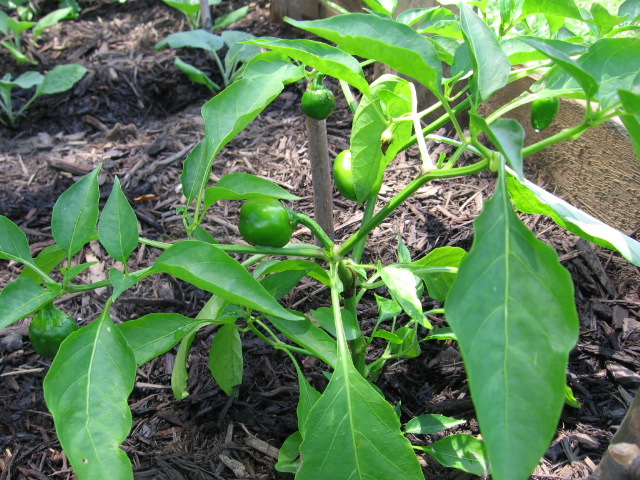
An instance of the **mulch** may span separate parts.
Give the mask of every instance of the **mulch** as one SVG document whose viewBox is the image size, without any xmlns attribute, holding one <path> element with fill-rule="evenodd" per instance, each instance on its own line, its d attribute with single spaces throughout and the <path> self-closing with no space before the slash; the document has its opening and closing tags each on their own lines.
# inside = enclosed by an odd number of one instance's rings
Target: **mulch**
<svg viewBox="0 0 640 480">
<path fill-rule="evenodd" d="M 95 1 L 88 6 L 78 20 L 61 23 L 45 33 L 34 54 L 44 70 L 60 63 L 78 62 L 91 71 L 71 92 L 39 99 L 15 130 L 0 128 L 0 214 L 10 217 L 28 234 L 35 255 L 53 242 L 49 223 L 54 200 L 80 176 L 102 163 L 101 190 L 105 198 L 116 174 L 136 211 L 144 237 L 166 241 L 184 238 L 182 221 L 175 208 L 184 205 L 179 179 L 185 154 L 202 138 L 203 124 L 199 109 L 211 97 L 206 88 L 188 82 L 173 66 L 174 51 L 155 51 L 155 42 L 184 27 L 181 14 L 158 1 L 138 0 L 120 4 Z M 172 397 L 170 381 L 175 349 L 140 368 L 130 403 L 135 423 L 123 447 L 132 461 L 137 479 L 285 479 L 293 476 L 274 471 L 278 447 L 296 428 L 297 377 L 289 358 L 250 335 L 243 339 L 245 375 L 236 399 L 225 396 L 208 370 L 208 350 L 214 330 L 212 326 L 196 336 L 189 359 L 189 397 L 179 402 Z M 581 328 L 580 342 L 571 354 L 568 378 L 582 408 L 565 407 L 555 437 L 532 479 L 584 479 L 596 466 L 640 384 L 640 271 L 617 254 L 582 241 L 540 215 L 521 217 L 539 238 L 553 246 L 573 278 Z M 27 320 L 0 331 L 0 480 L 75 479 L 58 441 L 42 395 L 42 381 L 51 362 L 35 354 L 27 338 Z M 444 244 L 469 249 L 473 237 L 472 222 L 493 190 L 494 177 L 488 173 L 469 178 L 432 182 L 374 231 L 367 259 L 393 263 L 399 236 L 403 239 L 415 259 Z M 293 85 L 216 157 L 211 182 L 230 172 L 246 172 L 269 178 L 303 198 L 295 207 L 308 215 L 313 212 L 305 122 L 298 105 L 303 86 Z M 392 362 L 377 383 L 393 405 L 400 404 L 403 422 L 423 413 L 440 413 L 468 421 L 452 432 L 479 434 L 461 360 L 454 342 L 423 342 L 421 357 Z M 125 293 L 112 308 L 112 318 L 118 323 L 153 312 L 177 312 L 194 317 L 207 300 L 206 293 L 166 276 L 153 276 Z M 217 14 L 248 3 L 252 12 L 234 28 L 260 35 L 294 37 L 297 32 L 269 21 L 269 2 L 233 0 L 217 7 Z M 203 225 L 221 242 L 240 243 L 236 222 L 239 202 L 222 202 L 210 210 Z M 101 311 L 108 292 L 97 291 L 82 295 L 66 295 L 57 304 L 84 324 L 93 321 Z M 406 184 L 419 169 L 418 152 L 410 150 L 391 165 L 381 192 L 381 204 Z M 305 281 L 284 300 L 287 307 L 307 310 L 328 304 L 328 291 L 313 281 Z M 351 117 L 343 101 L 327 122 L 331 157 L 348 146 Z M 356 229 L 363 211 L 337 195 L 334 199 L 336 236 L 344 239 Z M 82 260 L 98 262 L 80 277 L 87 282 L 102 280 L 112 263 L 98 244 L 92 244 L 82 254 Z M 463 480 L 477 477 L 442 468 L 426 454 L 421 460 L 426 478 Z M 301 358 L 307 378 L 320 390 L 326 385 L 322 362 Z M 129 267 L 142 268 L 154 261 L 159 251 L 142 245 L 134 254 Z M 19 276 L 21 266 L 0 260 L 0 288 Z M 180 57 L 215 75 L 215 67 L 195 52 L 180 52 Z M 365 330 L 376 318 L 374 300 L 366 298 L 361 313 Z M 25 70 L 0 51 L 0 71 L 17 74 Z M 411 437 L 412 442 L 427 445 L 444 434 Z M 309 232 L 301 227 L 294 235 L 295 241 L 310 242 Z M 544 176 L 531 164 L 528 177 L 544 184 Z M 435 326 L 445 326 L 442 318 L 432 317 Z M 444 147 L 431 145 L 436 154 Z M 427 300 L 425 308 L 438 306 Z"/>
</svg>

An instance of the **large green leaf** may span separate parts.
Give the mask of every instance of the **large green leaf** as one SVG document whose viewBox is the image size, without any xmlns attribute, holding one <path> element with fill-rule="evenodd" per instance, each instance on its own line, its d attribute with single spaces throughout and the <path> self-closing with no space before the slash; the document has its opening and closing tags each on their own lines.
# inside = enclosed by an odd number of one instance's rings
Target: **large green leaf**
<svg viewBox="0 0 640 480">
<path fill-rule="evenodd" d="M 25 233 L 13 222 L 5 216 L 0 215 L 0 259 L 9 259 L 19 261 L 23 263 L 28 263 L 32 261 L 32 257 L 27 237 Z"/>
<path fill-rule="evenodd" d="M 99 195 L 98 174 L 102 167 L 99 166 L 68 189 L 59 197 L 54 206 L 52 216 L 52 234 L 58 245 L 65 250 L 69 258 L 79 252 L 94 236 L 99 214 Z"/>
<path fill-rule="evenodd" d="M 236 387 L 242 383 L 243 373 L 243 367 L 242 344 L 238 329 L 235 324 L 226 324 L 221 326 L 215 335 L 211 347 L 209 357 L 209 368 L 214 378 L 222 390 L 229 396 L 233 394 Z"/>
<path fill-rule="evenodd" d="M 122 191 L 119 179 L 116 176 L 112 191 L 104 207 L 98 225 L 98 230 L 100 241 L 112 258 L 121 262 L 126 262 L 131 254 L 138 244 L 138 224 L 136 215 L 128 200 Z"/>
<path fill-rule="evenodd" d="M 118 328 L 133 351 L 136 363 L 139 366 L 166 352 L 179 343 L 182 339 L 195 325 L 203 323 L 201 319 L 195 319 L 175 313 L 152 313 L 139 318 L 122 323 Z"/>
<path fill-rule="evenodd" d="M 302 320 L 297 320 L 293 321 L 268 315 L 267 318 L 271 324 L 290 340 L 303 348 L 330 366 L 335 367 L 337 361 L 336 352 L 336 342 L 328 333 L 314 324 L 306 317 Z"/>
<path fill-rule="evenodd" d="M 588 74 L 599 87 L 594 95 L 606 110 L 619 101 L 618 90 L 633 90 L 640 82 L 640 45 L 636 38 L 606 38 L 596 41 L 576 62 L 582 72 Z M 566 73 L 555 72 L 549 78 L 546 88 L 553 90 L 577 87 L 576 80 L 587 91 L 583 84 L 584 73 L 579 76 L 568 69 Z"/>
<path fill-rule="evenodd" d="M 0 292 L 0 329 L 4 328 L 29 315 L 37 311 L 44 305 L 57 297 L 56 293 L 43 289 L 37 282 L 29 278 L 18 278 L 3 288 Z"/>
<path fill-rule="evenodd" d="M 75 7 L 66 7 L 64 8 L 56 9 L 43 17 L 37 22 L 33 29 L 34 40 L 37 41 L 44 30 L 52 27 L 64 19 L 78 17 Z"/>
<path fill-rule="evenodd" d="M 612 227 L 591 216 L 525 179 L 519 180 L 510 176 L 507 180 L 510 195 L 517 209 L 524 213 L 531 214 L 542 214 L 551 217 L 557 224 L 583 238 L 598 245 L 617 251 L 626 259 L 635 265 L 640 267 L 640 243 Z"/>
<path fill-rule="evenodd" d="M 565 378 L 569 352 L 577 342 L 578 320 L 574 302 L 572 281 L 568 272 L 560 265 L 556 252 L 548 245 L 538 240 L 522 223 L 513 210 L 506 192 L 505 172 L 501 172 L 496 192 L 474 224 L 475 234 L 472 249 L 462 264 L 447 299 L 446 316 L 458 339 L 468 376 L 472 396 L 489 455 L 493 479 L 498 480 L 528 479 L 554 434 L 564 402 Z"/>
<path fill-rule="evenodd" d="M 389 290 L 392 296 L 409 316 L 427 328 L 431 328 L 431 325 L 423 313 L 420 299 L 418 298 L 417 291 L 419 279 L 409 270 L 395 266 L 388 266 L 380 269 L 380 277 Z"/>
<path fill-rule="evenodd" d="M 327 19 L 308 21 L 296 21 L 289 19 L 288 22 L 297 27 L 311 32 L 335 43 L 344 50 L 352 54 L 380 61 L 399 72 L 415 79 L 422 83 L 433 92 L 441 92 L 442 66 L 434 46 L 430 41 L 408 26 L 390 19 L 366 14 L 355 13 L 336 16 Z"/>
<path fill-rule="evenodd" d="M 256 198 L 272 198 L 290 200 L 300 200 L 300 197 L 292 194 L 270 180 L 245 173 L 232 173 L 224 176 L 219 180 L 215 187 L 210 187 L 205 190 L 205 206 L 208 208 L 216 202 L 223 200 L 240 200 Z"/>
<path fill-rule="evenodd" d="M 63 342 L 44 381 L 44 391 L 47 407 L 53 416 L 59 440 L 79 480 L 133 479 L 132 466 L 126 454 L 119 446 L 128 435 L 132 425 L 132 419 L 127 400 L 134 386 L 136 367 L 134 355 L 126 341 L 105 310 L 95 322 L 75 332 Z"/>
<path fill-rule="evenodd" d="M 489 470 L 489 466 L 487 460 L 483 441 L 475 437 L 465 434 L 453 434 L 445 437 L 435 442 L 427 447 L 422 447 L 421 449 L 433 456 L 445 467 L 454 468 L 479 476 L 485 476 Z"/>
<path fill-rule="evenodd" d="M 362 480 L 368 479 L 423 480 L 423 476 L 416 456 L 409 442 L 402 434 L 398 417 L 393 408 L 370 383 L 361 376 L 353 365 L 340 320 L 335 322 L 338 335 L 338 363 L 326 389 L 310 410 L 302 431 L 303 442 L 300 446 L 302 464 L 296 476 L 297 480 L 355 479 Z"/>
<path fill-rule="evenodd" d="M 229 255 L 212 244 L 198 241 L 183 241 L 172 246 L 162 253 L 148 273 L 168 273 L 225 299 L 232 303 L 247 307 L 290 320 L 302 320 L 301 316 L 290 312 L 280 305 L 273 297 L 269 295 L 259 282 L 251 276 L 243 266 Z"/>
<path fill-rule="evenodd" d="M 471 81 L 471 85 L 479 103 L 489 99 L 493 93 L 507 84 L 511 67 L 508 57 L 502 50 L 495 35 L 485 22 L 465 4 L 461 3 L 460 7 L 461 13 L 461 24 L 464 37 L 474 65 L 474 74 Z"/>
<path fill-rule="evenodd" d="M 383 153 L 380 146 L 380 138 L 387 126 L 385 118 L 380 115 L 381 103 L 377 98 L 370 102 L 363 99 L 358 106 L 354 117 L 350 143 L 352 157 L 351 162 L 351 167 L 355 183 L 356 198 L 360 204 L 369 198 L 376 187 L 381 177 L 384 166 L 382 162 Z"/>
<path fill-rule="evenodd" d="M 212 33 L 205 30 L 200 29 L 190 31 L 178 32 L 168 36 L 156 44 L 155 49 L 161 49 L 168 46 L 175 49 L 182 48 L 198 48 L 212 52 L 216 52 L 224 46 L 224 42 L 221 36 Z"/>
<path fill-rule="evenodd" d="M 54 94 L 64 92 L 70 89 L 79 81 L 80 81 L 87 72 L 87 68 L 78 64 L 69 64 L 65 65 L 59 65 L 45 75 L 42 81 L 38 86 L 35 93 L 34 98 L 44 95 Z"/>
<path fill-rule="evenodd" d="M 227 143 L 252 122 L 267 105 L 280 94 L 284 87 L 281 77 L 273 75 L 261 75 L 242 79 L 232 84 L 205 104 L 202 109 L 202 114 L 205 124 L 205 141 L 198 145 L 185 161 L 181 180 L 183 187 L 184 193 L 189 203 L 193 201 L 208 181 L 213 160 L 217 154 Z"/>
<path fill-rule="evenodd" d="M 457 273 L 457 269 L 467 253 L 463 248 L 446 246 L 434 249 L 421 259 L 411 263 L 396 265 L 412 272 L 414 274 L 422 279 L 425 284 L 428 293 L 430 297 L 444 302 Z"/>
<path fill-rule="evenodd" d="M 355 58 L 338 48 L 320 42 L 309 40 L 288 40 L 269 37 L 261 37 L 250 42 L 250 43 L 279 52 L 303 63 L 325 74 L 345 81 L 365 94 L 369 94 L 369 85 L 365 78 L 361 65 Z"/>
<path fill-rule="evenodd" d="M 544 14 L 577 19 L 582 21 L 582 15 L 579 9 L 573 0 L 525 0 L 522 9 L 521 18 L 534 14 Z"/>
</svg>

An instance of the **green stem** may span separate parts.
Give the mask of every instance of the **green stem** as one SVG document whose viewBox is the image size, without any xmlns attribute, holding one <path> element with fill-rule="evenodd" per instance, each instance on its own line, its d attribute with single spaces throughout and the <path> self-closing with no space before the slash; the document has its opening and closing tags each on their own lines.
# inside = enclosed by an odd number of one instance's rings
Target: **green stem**
<svg viewBox="0 0 640 480">
<path fill-rule="evenodd" d="M 352 113 L 355 114 L 358 106 L 357 102 L 351 90 L 349 85 L 344 80 L 340 80 L 339 83 L 346 100 Z"/>
<path fill-rule="evenodd" d="M 327 234 L 321 226 L 314 220 L 310 217 L 304 214 L 297 212 L 293 212 L 294 220 L 308 227 L 316 237 L 321 243 L 324 248 L 327 252 L 333 252 L 334 243 Z"/>
<path fill-rule="evenodd" d="M 377 200 L 377 194 L 367 200 L 361 223 L 362 226 L 369 221 L 372 217 L 374 213 Z M 366 242 L 366 238 L 364 238 L 355 245 L 353 251 L 352 256 L 354 263 L 359 263 L 362 257 L 364 250 Z"/>
<path fill-rule="evenodd" d="M 312 353 L 304 349 L 287 344 L 281 341 L 269 327 L 263 322 L 257 319 L 248 324 L 249 327 L 254 334 L 255 334 L 268 344 L 274 348 L 283 350 L 288 352 L 293 351 L 301 354 L 307 356 L 312 356 Z M 252 323 L 256 323 L 260 325 L 260 327 L 267 331 L 269 335 L 273 338 L 273 340 L 269 338 L 257 328 Z"/>
<path fill-rule="evenodd" d="M 425 175 L 422 175 L 412 181 L 373 216 L 371 220 L 361 226 L 359 230 L 342 244 L 337 250 L 337 257 L 343 257 L 360 241 L 365 238 L 374 229 L 387 218 L 390 214 L 410 197 L 419 189 L 431 180 L 439 178 L 448 178 L 473 174 L 479 172 L 488 168 L 489 163 L 489 159 L 484 159 L 476 163 L 468 166 L 453 168 L 446 168 L 432 171 Z"/>
<path fill-rule="evenodd" d="M 281 248 L 276 248 L 259 246 L 247 245 L 214 244 L 214 246 L 228 253 L 248 254 L 257 255 L 268 255 L 295 256 L 322 259 L 328 258 L 323 250 L 315 245 L 299 244 L 294 243 Z M 175 244 L 156 241 L 140 237 L 138 242 L 161 249 L 166 249 Z"/>
</svg>

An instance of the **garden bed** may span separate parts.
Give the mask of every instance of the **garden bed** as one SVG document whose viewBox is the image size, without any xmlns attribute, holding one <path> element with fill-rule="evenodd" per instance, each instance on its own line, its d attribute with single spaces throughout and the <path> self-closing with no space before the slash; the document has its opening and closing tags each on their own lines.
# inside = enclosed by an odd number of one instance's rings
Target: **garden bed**
<svg viewBox="0 0 640 480">
<path fill-rule="evenodd" d="M 182 15 L 158 1 L 138 0 L 123 4 L 93 3 L 77 20 L 62 23 L 44 34 L 37 56 L 43 68 L 74 62 L 85 65 L 90 72 L 71 92 L 39 100 L 14 131 L 0 127 L 0 213 L 15 221 L 27 234 L 36 252 L 53 243 L 49 226 L 53 203 L 75 178 L 103 163 L 102 190 L 105 196 L 117 174 L 141 222 L 143 237 L 165 241 L 184 238 L 182 220 L 175 210 L 184 204 L 179 180 L 185 155 L 201 139 L 203 127 L 199 109 L 211 96 L 205 88 L 190 83 L 173 65 L 173 51 L 157 51 L 152 47 L 166 35 L 182 29 Z M 194 343 L 189 362 L 189 398 L 177 402 L 171 394 L 170 375 L 176 351 L 170 352 L 141 367 L 130 402 L 134 418 L 133 430 L 123 447 L 133 462 L 137 479 L 293 478 L 274 471 L 275 451 L 296 428 L 297 376 L 287 356 L 248 336 L 244 342 L 245 376 L 237 399 L 227 397 L 210 376 L 207 359 L 212 330 L 203 330 Z M 598 462 L 640 383 L 637 373 L 640 362 L 640 272 L 617 254 L 585 243 L 541 216 L 524 216 L 524 220 L 540 238 L 553 246 L 573 276 L 581 325 L 581 338 L 569 361 L 569 383 L 583 408 L 566 407 L 554 440 L 533 479 L 583 479 Z M 34 353 L 28 341 L 26 320 L 0 332 L 0 480 L 74 478 L 59 444 L 42 395 L 42 382 L 50 362 Z M 484 175 L 429 184 L 374 233 L 370 260 L 394 261 L 398 234 L 406 243 L 415 259 L 444 244 L 469 249 L 473 237 L 472 222 L 493 190 L 494 176 Z M 215 159 L 213 178 L 240 171 L 267 177 L 303 198 L 296 208 L 310 215 L 313 210 L 304 118 L 298 106 L 303 87 L 293 85 Z M 393 404 L 401 400 L 402 422 L 424 413 L 439 413 L 469 421 L 456 431 L 478 434 L 463 367 L 454 342 L 426 342 L 421 357 L 390 363 L 378 385 Z M 116 323 L 161 310 L 195 317 L 206 300 L 204 292 L 165 276 L 153 276 L 126 293 L 111 309 Z M 248 3 L 252 12 L 235 27 L 260 36 L 294 36 L 292 29 L 269 22 L 269 2 L 230 1 L 229 10 Z M 238 202 L 225 202 L 211 210 L 204 225 L 218 239 L 231 243 L 240 241 L 236 226 Z M 97 291 L 88 295 L 63 297 L 58 305 L 85 324 L 96 319 L 108 292 Z M 392 164 L 380 196 L 387 200 L 405 184 L 420 167 L 417 153 L 410 151 Z M 332 156 L 348 146 L 352 116 L 341 101 L 327 123 Z M 310 280 L 285 299 L 286 306 L 306 311 L 328 303 L 328 290 Z M 360 213 L 353 203 L 335 196 L 336 237 L 345 238 L 355 229 Z M 98 244 L 84 252 L 85 260 L 99 262 L 82 275 L 85 281 L 98 281 L 111 265 Z M 478 478 L 441 467 L 426 454 L 422 459 L 426 479 Z M 322 363 L 308 359 L 302 366 L 313 385 L 320 390 L 326 385 Z M 0 260 L 0 288 L 18 276 L 21 266 Z M 133 254 L 140 268 L 149 265 L 160 253 L 147 246 Z M 0 52 L 1 71 L 21 72 L 6 53 Z M 531 168 L 527 176 L 533 181 L 545 183 L 545 173 Z M 308 231 L 301 229 L 294 234 L 295 241 L 311 241 Z M 428 444 L 440 438 L 434 434 L 413 439 Z M 207 69 L 206 61 L 191 55 L 192 64 Z M 361 313 L 375 315 L 373 298 Z M 445 147 L 432 144 L 436 154 Z"/>
</svg>

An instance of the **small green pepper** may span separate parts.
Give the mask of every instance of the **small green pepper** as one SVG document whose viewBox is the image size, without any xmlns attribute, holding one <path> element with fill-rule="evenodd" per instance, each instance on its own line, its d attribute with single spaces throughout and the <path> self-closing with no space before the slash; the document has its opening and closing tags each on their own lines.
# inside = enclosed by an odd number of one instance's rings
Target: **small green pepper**
<svg viewBox="0 0 640 480">
<path fill-rule="evenodd" d="M 241 208 L 238 228 L 243 238 L 249 243 L 255 245 L 278 248 L 283 246 L 290 242 L 294 227 L 294 223 L 292 220 L 288 209 L 281 204 L 278 200 L 271 198 L 259 198 L 245 201 Z"/>
<path fill-rule="evenodd" d="M 547 128 L 555 119 L 558 113 L 560 104 L 559 97 L 548 97 L 534 100 L 531 104 L 531 124 L 534 129 L 538 131 L 541 131 Z"/>
<path fill-rule="evenodd" d="M 63 341 L 72 333 L 78 329 L 77 323 L 67 314 L 49 303 L 36 314 L 29 325 L 29 338 L 35 351 L 39 354 L 45 357 L 54 357 Z"/>
<path fill-rule="evenodd" d="M 309 83 L 305 92 L 302 97 L 301 104 L 303 112 L 309 117 L 318 120 L 324 120 L 332 113 L 335 108 L 336 102 L 333 92 L 324 85 L 323 81 L 324 75 L 316 75 L 316 77 Z"/>
<path fill-rule="evenodd" d="M 356 201 L 355 180 L 352 170 L 352 165 L 351 161 L 352 157 L 350 150 L 344 150 L 338 154 L 333 163 L 333 174 L 336 187 L 342 196 L 350 200 Z"/>
</svg>

